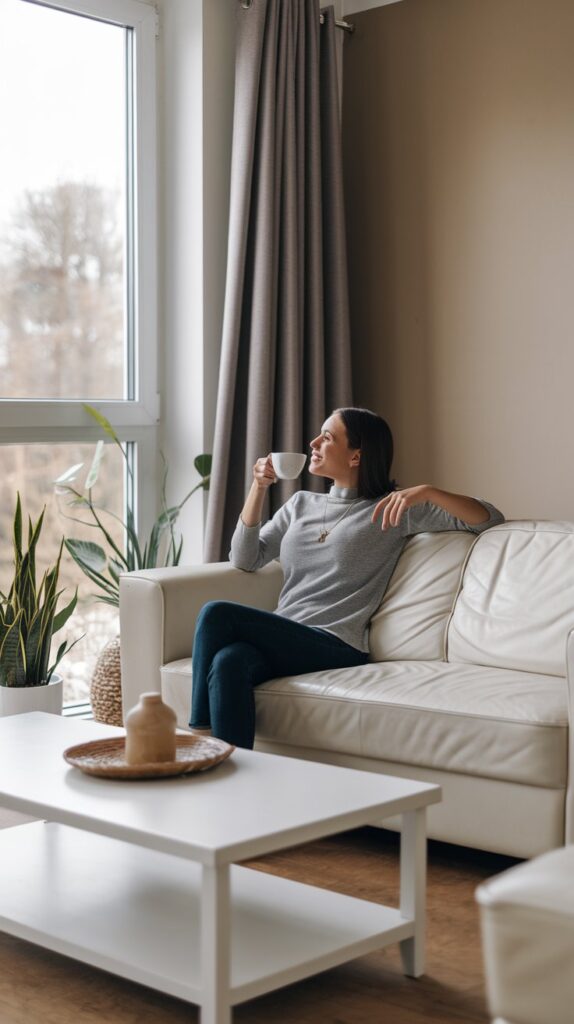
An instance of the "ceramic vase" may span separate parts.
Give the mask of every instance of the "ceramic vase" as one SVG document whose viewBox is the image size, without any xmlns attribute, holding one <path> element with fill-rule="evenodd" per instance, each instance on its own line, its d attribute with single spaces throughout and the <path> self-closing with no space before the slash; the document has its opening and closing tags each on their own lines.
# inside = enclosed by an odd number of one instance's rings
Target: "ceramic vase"
<svg viewBox="0 0 574 1024">
<path fill-rule="evenodd" d="M 128 712 L 125 719 L 126 735 L 125 755 L 127 764 L 133 765 L 172 761 L 176 760 L 176 713 L 162 701 L 161 693 L 142 693 L 139 703 Z"/>
</svg>

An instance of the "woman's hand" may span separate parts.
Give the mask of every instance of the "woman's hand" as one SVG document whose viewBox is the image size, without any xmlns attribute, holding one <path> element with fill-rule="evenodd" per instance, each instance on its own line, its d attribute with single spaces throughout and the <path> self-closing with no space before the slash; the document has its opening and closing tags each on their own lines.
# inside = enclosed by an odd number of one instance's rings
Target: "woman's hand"
<svg viewBox="0 0 574 1024">
<path fill-rule="evenodd" d="M 382 513 L 381 529 L 386 530 L 390 526 L 394 527 L 398 526 L 405 511 L 414 506 L 430 500 L 430 496 L 434 489 L 428 485 L 420 485 L 412 487 L 393 491 L 386 496 L 376 505 L 372 515 L 373 524 Z"/>
<path fill-rule="evenodd" d="M 271 454 L 258 459 L 253 468 L 253 481 L 241 514 L 241 519 L 245 526 L 252 527 L 260 523 L 267 490 L 277 479 L 272 465 Z"/>
<path fill-rule="evenodd" d="M 413 487 L 394 491 L 387 495 L 376 505 L 372 515 L 372 522 L 375 523 L 378 517 L 382 513 L 381 529 L 385 530 L 390 526 L 397 527 L 403 515 L 406 510 L 421 503 L 430 502 L 468 525 L 478 525 L 489 520 L 490 514 L 487 508 L 478 500 L 467 496 L 445 491 L 430 485 L 420 485 Z"/>
<path fill-rule="evenodd" d="M 271 454 L 266 457 L 259 458 L 256 462 L 253 468 L 253 478 L 254 482 L 259 489 L 265 490 L 274 483 L 277 479 L 272 463 Z"/>
</svg>

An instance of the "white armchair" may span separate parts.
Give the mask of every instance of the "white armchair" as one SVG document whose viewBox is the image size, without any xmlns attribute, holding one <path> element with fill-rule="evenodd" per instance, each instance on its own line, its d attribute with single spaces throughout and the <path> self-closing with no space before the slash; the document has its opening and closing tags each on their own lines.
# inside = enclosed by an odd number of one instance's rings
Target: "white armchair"
<svg viewBox="0 0 574 1024">
<path fill-rule="evenodd" d="M 476 895 L 480 907 L 487 993 L 490 1012 L 497 1024 L 570 1024 L 574 1018 L 574 845 L 550 852 L 492 878 L 478 888 Z"/>
</svg>

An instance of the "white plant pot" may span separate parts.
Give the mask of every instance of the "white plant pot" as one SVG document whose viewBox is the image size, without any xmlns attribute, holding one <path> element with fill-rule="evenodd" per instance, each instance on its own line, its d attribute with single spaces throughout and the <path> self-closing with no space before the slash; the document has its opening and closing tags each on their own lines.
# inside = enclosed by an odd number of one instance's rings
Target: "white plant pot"
<svg viewBox="0 0 574 1024">
<path fill-rule="evenodd" d="M 63 678 L 55 674 L 48 685 L 13 687 L 0 686 L 0 717 L 8 716 L 30 712 L 39 711 L 60 715 L 63 707 Z"/>
</svg>

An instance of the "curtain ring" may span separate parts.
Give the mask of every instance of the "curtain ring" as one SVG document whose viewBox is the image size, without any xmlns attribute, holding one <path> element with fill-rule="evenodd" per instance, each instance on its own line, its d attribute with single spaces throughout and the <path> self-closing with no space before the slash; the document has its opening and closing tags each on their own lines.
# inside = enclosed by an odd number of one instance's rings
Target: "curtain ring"
<svg viewBox="0 0 574 1024">
<path fill-rule="evenodd" d="M 241 5 L 243 9 L 249 9 L 252 5 L 252 0 L 241 0 Z"/>
</svg>

